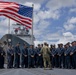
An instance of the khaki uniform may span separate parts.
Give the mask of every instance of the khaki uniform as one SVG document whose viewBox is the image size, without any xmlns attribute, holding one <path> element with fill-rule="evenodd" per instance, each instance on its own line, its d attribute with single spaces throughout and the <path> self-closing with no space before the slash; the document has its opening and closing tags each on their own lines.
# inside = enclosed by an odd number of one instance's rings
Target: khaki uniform
<svg viewBox="0 0 76 75">
<path fill-rule="evenodd" d="M 47 63 L 45 62 L 48 62 L 49 68 L 51 68 L 50 55 L 50 51 L 49 47 L 45 46 L 41 49 L 42 56 L 43 55 L 44 67 L 45 69 L 47 67 Z"/>
<path fill-rule="evenodd" d="M 4 45 L 3 48 L 4 52 L 5 50 L 5 56 L 6 54 L 5 59 L 5 63 L 7 63 L 7 55 L 8 45 Z"/>
</svg>

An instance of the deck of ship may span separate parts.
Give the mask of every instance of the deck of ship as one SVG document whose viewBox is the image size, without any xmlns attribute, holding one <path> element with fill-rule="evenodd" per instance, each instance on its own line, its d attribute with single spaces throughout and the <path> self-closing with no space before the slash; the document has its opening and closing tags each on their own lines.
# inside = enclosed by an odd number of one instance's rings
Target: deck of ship
<svg viewBox="0 0 76 75">
<path fill-rule="evenodd" d="M 0 75 L 76 75 L 76 70 L 74 69 L 58 69 L 54 68 L 53 70 L 45 70 L 42 68 L 33 68 L 31 69 L 0 69 Z"/>
</svg>

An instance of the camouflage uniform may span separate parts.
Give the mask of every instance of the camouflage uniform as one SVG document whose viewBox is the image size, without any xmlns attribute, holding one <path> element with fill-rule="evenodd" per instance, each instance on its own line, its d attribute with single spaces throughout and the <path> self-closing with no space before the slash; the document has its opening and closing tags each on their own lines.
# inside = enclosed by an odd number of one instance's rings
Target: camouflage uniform
<svg viewBox="0 0 76 75">
<path fill-rule="evenodd" d="M 46 63 L 47 61 L 49 66 L 50 70 L 51 68 L 50 56 L 50 50 L 47 46 L 43 46 L 45 47 L 42 47 L 41 52 L 43 56 L 44 66 L 45 69 L 47 67 L 47 63 Z"/>
</svg>

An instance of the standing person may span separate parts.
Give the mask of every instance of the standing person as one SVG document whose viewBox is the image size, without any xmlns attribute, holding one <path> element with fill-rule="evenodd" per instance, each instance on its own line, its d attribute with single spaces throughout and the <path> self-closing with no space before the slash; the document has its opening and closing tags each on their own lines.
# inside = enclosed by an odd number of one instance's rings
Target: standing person
<svg viewBox="0 0 76 75">
<path fill-rule="evenodd" d="M 8 45 L 6 41 L 4 41 L 3 44 L 3 49 L 6 55 L 4 59 L 5 62 L 3 62 L 7 64 L 7 55 Z"/>
<path fill-rule="evenodd" d="M 70 44 L 72 44 L 70 55 L 72 59 L 71 58 L 72 62 L 71 61 L 72 65 L 71 63 L 73 69 L 76 69 L 76 41 L 74 41 Z"/>
<path fill-rule="evenodd" d="M 58 53 L 58 48 L 56 48 L 55 51 L 55 67 L 58 68 L 59 66 L 59 60 L 58 62 L 59 58 Z M 58 43 L 58 45 L 59 45 L 59 44 Z"/>
<path fill-rule="evenodd" d="M 50 71 L 52 69 L 50 59 L 50 50 L 47 46 L 47 43 L 44 43 L 44 45 L 41 50 L 41 52 L 43 56 L 44 68 L 45 70 L 47 67 L 47 61 L 49 66 Z"/>
<path fill-rule="evenodd" d="M 56 50 L 55 45 L 52 45 L 52 49 L 51 53 L 52 57 L 52 66 L 53 68 L 56 67 Z"/>
<path fill-rule="evenodd" d="M 71 48 L 69 44 L 67 42 L 66 47 L 67 47 L 64 53 L 65 57 L 65 68 L 70 69 L 71 68 L 70 57 Z"/>
<path fill-rule="evenodd" d="M 58 59 L 59 64 L 59 68 L 63 68 L 64 66 L 63 67 L 64 62 L 63 64 L 64 58 L 64 51 L 63 44 L 59 44 L 58 51 L 59 61 Z"/>
<path fill-rule="evenodd" d="M 14 51 L 11 45 L 9 45 L 9 49 L 7 51 L 7 68 L 13 68 L 13 63 Z"/>
<path fill-rule="evenodd" d="M 13 69 L 14 66 L 14 53 L 15 49 L 14 51 L 14 46 L 12 46 L 12 58 L 11 56 L 12 60 L 11 58 L 11 65 Z"/>
<path fill-rule="evenodd" d="M 64 62 L 63 60 L 64 64 L 63 63 L 64 67 L 65 68 L 66 68 L 65 63 L 65 52 L 67 49 L 66 43 L 64 46 Z"/>
<path fill-rule="evenodd" d="M 24 44 L 24 49 L 23 47 L 21 54 L 22 52 L 22 57 L 21 61 L 22 61 L 21 67 L 24 68 L 24 67 L 27 68 L 28 66 L 28 50 L 26 44 Z"/>
<path fill-rule="evenodd" d="M 38 67 L 37 62 L 38 55 L 37 54 L 37 47 L 34 48 L 35 53 L 34 60 L 35 60 L 35 64 L 34 64 L 36 68 Z"/>
<path fill-rule="evenodd" d="M 28 50 L 28 68 L 32 68 L 30 67 L 34 68 L 34 61 L 35 51 L 33 45 L 30 45 L 30 48 Z"/>
<path fill-rule="evenodd" d="M 15 52 L 14 50 L 15 54 L 14 52 L 15 56 L 15 63 L 14 67 L 16 68 L 20 68 L 20 54 L 21 56 L 20 51 L 20 47 L 19 49 L 20 43 L 17 43 L 16 47 L 14 48 Z"/>
<path fill-rule="evenodd" d="M 48 43 L 47 46 L 50 51 L 49 45 Z M 53 64 L 51 62 L 53 61 L 50 60 L 51 65 Z M 49 54 L 51 56 L 51 50 Z M 47 64 L 49 67 L 48 63 L 47 61 Z M 50 58 L 51 58 L 52 57 L 50 57 Z M 51 66 L 51 67 L 52 67 L 53 66 Z"/>
<path fill-rule="evenodd" d="M 53 45 L 51 43 L 50 48 L 51 54 L 50 55 L 50 59 L 52 65 L 52 53 Z M 54 46 L 55 46 L 55 45 L 54 44 Z"/>
<path fill-rule="evenodd" d="M 38 45 L 37 52 L 37 67 L 43 68 L 42 67 L 42 55 L 40 51 L 41 51 L 41 47 L 39 43 Z"/>
<path fill-rule="evenodd" d="M 41 64 L 42 62 L 42 67 L 44 67 L 43 60 L 43 56 L 41 56 L 41 61 L 42 59 Z M 43 48 L 43 44 L 40 45 L 41 49 Z"/>
<path fill-rule="evenodd" d="M 2 47 L 2 43 L 0 43 L 0 67 L 1 69 L 4 68 L 4 61 L 5 53 Z"/>
<path fill-rule="evenodd" d="M 74 56 L 75 68 L 76 70 L 76 41 L 73 42 L 75 43 L 74 46 L 75 44 Z"/>
</svg>

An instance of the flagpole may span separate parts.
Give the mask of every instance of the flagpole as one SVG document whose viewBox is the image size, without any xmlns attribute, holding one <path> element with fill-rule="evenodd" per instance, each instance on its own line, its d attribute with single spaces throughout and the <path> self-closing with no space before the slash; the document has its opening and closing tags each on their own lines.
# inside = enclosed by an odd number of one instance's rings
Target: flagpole
<svg viewBox="0 0 76 75">
<path fill-rule="evenodd" d="M 10 34 L 10 19 L 8 17 L 8 34 Z M 7 42 L 9 46 L 9 36 L 7 34 Z"/>
<path fill-rule="evenodd" d="M 31 28 L 32 33 L 31 37 L 32 43 L 32 45 L 34 45 L 33 34 L 33 22 L 34 18 L 33 17 L 33 12 L 32 15 L 32 30 Z M 34 8 L 34 4 L 32 4 L 33 9 Z"/>
<path fill-rule="evenodd" d="M 8 34 L 10 34 L 10 19 L 8 17 Z"/>
</svg>

